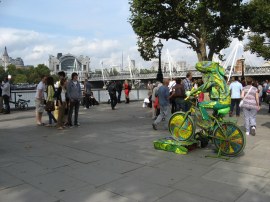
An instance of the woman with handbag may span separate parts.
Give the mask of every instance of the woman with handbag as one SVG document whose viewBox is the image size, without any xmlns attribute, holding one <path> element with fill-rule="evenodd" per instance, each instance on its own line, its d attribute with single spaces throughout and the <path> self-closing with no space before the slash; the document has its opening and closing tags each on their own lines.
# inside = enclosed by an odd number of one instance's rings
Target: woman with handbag
<svg viewBox="0 0 270 202">
<path fill-rule="evenodd" d="M 47 79 L 47 96 L 45 109 L 47 112 L 49 119 L 49 123 L 46 125 L 44 126 L 50 127 L 54 126 L 52 125 L 52 121 L 54 121 L 54 123 L 57 123 L 57 121 L 52 113 L 55 109 L 54 102 L 54 96 L 55 92 L 54 83 L 53 77 L 49 76 Z"/>
<path fill-rule="evenodd" d="M 251 76 L 246 78 L 247 86 L 244 87 L 242 91 L 241 96 L 243 100 L 242 101 L 241 107 L 243 108 L 244 120 L 246 132 L 246 136 L 250 134 L 254 136 L 256 133 L 256 116 L 257 112 L 260 108 L 259 101 L 258 89 L 257 88 L 252 86 L 252 80 Z"/>
<path fill-rule="evenodd" d="M 60 80 L 60 84 L 55 94 L 56 100 L 56 106 L 58 106 L 58 112 L 57 129 L 60 130 L 64 129 L 65 128 L 64 124 L 67 120 L 68 100 L 66 94 L 67 89 L 66 91 L 67 82 L 65 78 L 63 78 Z"/>
</svg>

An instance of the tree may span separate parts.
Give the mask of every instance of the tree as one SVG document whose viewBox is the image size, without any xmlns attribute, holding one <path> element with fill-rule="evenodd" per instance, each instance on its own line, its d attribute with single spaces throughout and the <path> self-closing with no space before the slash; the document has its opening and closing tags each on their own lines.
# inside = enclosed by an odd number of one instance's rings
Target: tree
<svg viewBox="0 0 270 202">
<path fill-rule="evenodd" d="M 15 85 L 16 84 L 21 83 L 27 83 L 27 78 L 25 74 L 17 74 L 14 80 Z"/>
<path fill-rule="evenodd" d="M 270 60 L 270 6 L 270 1 L 268 0 L 252 0 L 246 7 L 244 15 L 245 15 L 244 19 L 246 19 L 246 23 L 249 27 L 249 28 L 252 33 L 249 35 L 248 40 L 249 38 L 249 43 L 245 46 L 245 50 L 249 50 L 253 53 L 254 53 L 258 54 L 256 55 L 262 57 L 267 60 Z"/>
<path fill-rule="evenodd" d="M 5 71 L 3 66 L 0 66 L 0 79 L 2 82 L 4 78 L 8 76 L 6 72 Z"/>
<path fill-rule="evenodd" d="M 199 61 L 206 60 L 212 60 L 213 54 L 219 54 L 220 50 L 228 47 L 231 41 L 231 37 L 237 37 L 241 40 L 244 34 L 241 28 L 241 5 L 242 0 L 176 0 L 130 0 L 130 6 L 131 16 L 129 20 L 135 33 L 138 35 L 138 41 L 139 51 L 141 55 L 145 60 L 149 60 L 154 57 L 156 52 L 154 44 L 156 37 L 167 40 L 172 39 L 186 44 L 196 52 Z"/>
</svg>

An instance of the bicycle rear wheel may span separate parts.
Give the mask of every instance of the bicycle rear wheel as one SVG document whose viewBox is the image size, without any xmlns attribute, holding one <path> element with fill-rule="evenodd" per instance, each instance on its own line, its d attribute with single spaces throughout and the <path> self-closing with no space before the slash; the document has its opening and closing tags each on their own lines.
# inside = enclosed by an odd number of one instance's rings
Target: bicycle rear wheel
<svg viewBox="0 0 270 202">
<path fill-rule="evenodd" d="M 21 103 L 20 105 L 20 109 L 25 110 L 29 109 L 28 108 L 28 104 L 26 103 Z"/>
<path fill-rule="evenodd" d="M 226 123 L 221 123 L 221 128 L 217 126 L 213 133 L 213 141 L 219 152 L 220 149 L 222 155 L 227 156 L 236 156 L 242 152 L 245 147 L 246 143 L 246 138 L 242 131 L 241 130 L 236 124 L 232 123 L 227 122 L 229 123 L 224 122 Z"/>
<path fill-rule="evenodd" d="M 191 139 L 192 138 L 195 131 L 195 129 L 193 121 L 191 117 L 189 116 L 188 115 L 185 119 L 185 113 L 181 112 L 175 112 L 171 117 L 168 124 L 169 130 L 172 136 L 175 140 L 183 141 L 187 141 Z"/>
</svg>

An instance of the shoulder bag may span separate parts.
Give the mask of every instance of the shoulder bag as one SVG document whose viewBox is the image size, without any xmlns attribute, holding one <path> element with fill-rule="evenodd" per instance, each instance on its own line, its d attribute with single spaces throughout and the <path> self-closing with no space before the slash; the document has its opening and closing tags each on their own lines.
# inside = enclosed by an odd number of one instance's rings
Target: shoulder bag
<svg viewBox="0 0 270 202">
<path fill-rule="evenodd" d="M 250 91 L 253 87 L 251 86 L 248 92 L 240 102 L 239 105 L 239 107 L 242 107 L 243 105 L 244 100 L 249 93 Z"/>
</svg>

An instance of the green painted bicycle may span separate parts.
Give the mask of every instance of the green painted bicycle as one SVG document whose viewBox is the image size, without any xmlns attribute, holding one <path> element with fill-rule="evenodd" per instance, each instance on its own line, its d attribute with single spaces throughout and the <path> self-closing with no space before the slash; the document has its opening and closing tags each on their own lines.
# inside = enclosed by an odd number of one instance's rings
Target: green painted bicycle
<svg viewBox="0 0 270 202">
<path fill-rule="evenodd" d="M 245 136 L 240 128 L 233 122 L 224 120 L 224 116 L 228 113 L 230 109 L 229 107 L 221 109 L 214 111 L 213 115 L 209 114 L 210 120 L 203 120 L 201 112 L 197 106 L 197 103 L 188 98 L 187 100 L 192 103 L 190 110 L 185 113 L 183 112 L 175 112 L 171 117 L 169 121 L 169 130 L 173 138 L 178 141 L 199 141 L 202 148 L 207 146 L 209 140 L 211 140 L 217 149 L 218 153 L 216 157 L 229 156 L 231 157 L 239 155 L 245 148 L 246 140 Z M 196 128 L 197 126 L 202 129 L 196 133 Z"/>
</svg>

